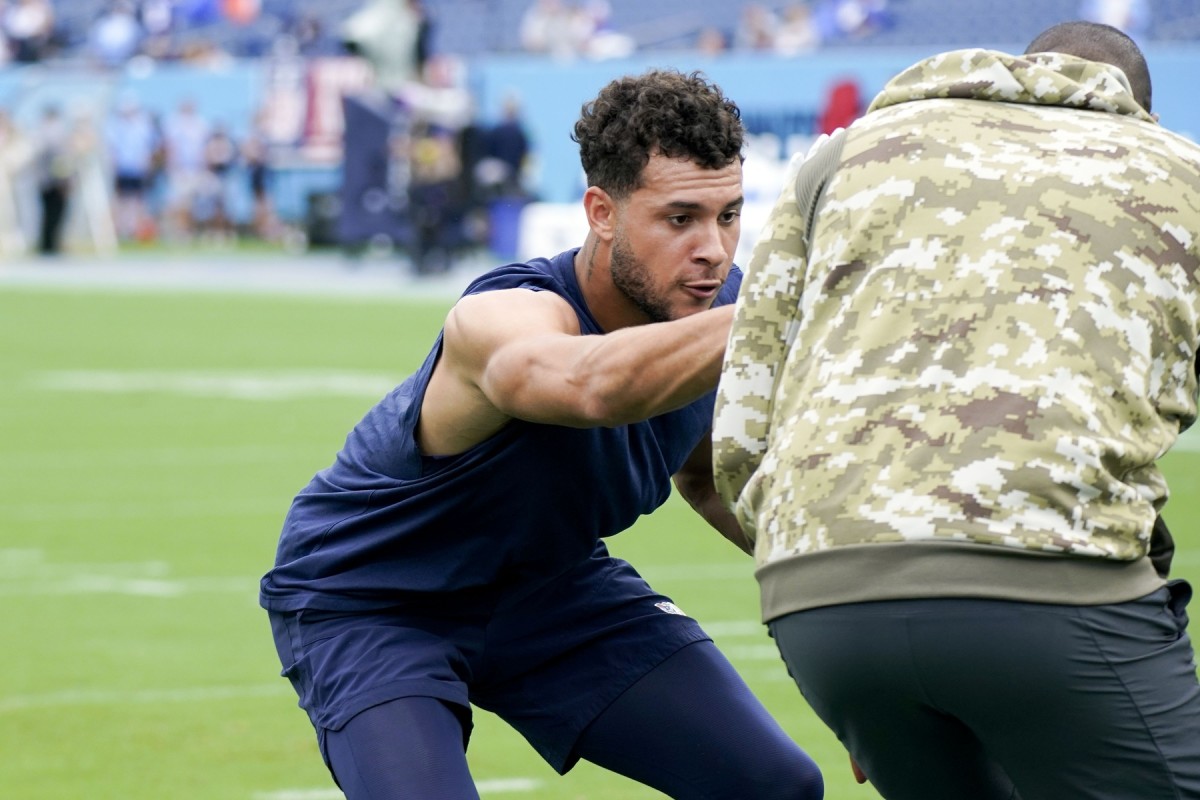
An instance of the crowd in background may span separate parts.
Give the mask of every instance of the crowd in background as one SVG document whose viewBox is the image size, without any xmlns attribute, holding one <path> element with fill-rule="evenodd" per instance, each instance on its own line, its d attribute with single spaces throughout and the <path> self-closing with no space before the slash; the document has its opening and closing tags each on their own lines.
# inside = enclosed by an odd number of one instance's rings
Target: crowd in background
<svg viewBox="0 0 1200 800">
<path fill-rule="evenodd" d="M 256 58 L 283 47 L 307 56 L 331 55 L 346 51 L 341 22 L 369 6 L 397 9 L 420 20 L 427 51 L 432 24 L 443 30 L 480 24 L 478 20 L 455 18 L 464 9 L 454 3 L 424 3 L 419 0 L 329 0 L 319 3 L 298 0 L 45 0 L 0 0 L 0 63 L 34 63 L 52 57 L 82 58 L 104 67 L 120 67 L 132 59 L 208 61 L 223 58 Z M 491 46 L 559 57 L 614 58 L 649 47 L 689 47 L 709 52 L 744 51 L 770 52 L 786 56 L 807 53 L 824 46 L 865 39 L 892 28 L 905 9 L 902 0 L 761 0 L 744 3 L 726 15 L 733 23 L 682 18 L 672 33 L 622 30 L 609 0 L 515 0 L 486 6 L 524 4 L 514 28 L 490 39 Z M 1150 0 L 1077 0 L 1078 18 L 1111 24 L 1137 38 L 1150 29 L 1152 18 Z M 480 4 L 473 16 L 485 14 Z"/>
<path fill-rule="evenodd" d="M 334 33 L 326 31 L 320 15 L 303 11 L 264 11 L 263 0 L 53 0 L 0 0 L 0 63 L 26 64 L 61 58 L 86 60 L 99 67 L 118 68 L 139 56 L 161 61 L 208 61 L 232 57 L 260 57 L 276 46 L 293 47 L 307 55 L 326 55 L 337 52 L 340 46 Z M 245 35 L 229 36 L 231 30 Z"/>
<path fill-rule="evenodd" d="M 434 18 L 419 0 L 354 0 L 340 27 L 331 30 L 320 17 L 271 0 L 107 0 L 86 21 L 83 33 L 68 31 L 69 4 L 38 0 L 0 0 L 0 63 L 11 69 L 54 58 L 73 57 L 103 70 L 124 67 L 136 59 L 207 61 L 249 56 L 274 59 L 283 50 L 293 58 L 359 56 L 373 67 L 377 88 L 401 100 L 406 112 L 399 124 L 392 119 L 386 149 L 388 202 L 404 209 L 411 224 L 406 242 L 420 270 L 443 269 L 457 247 L 487 244 L 490 212 L 498 198 L 533 199 L 526 173 L 534 147 L 523 127 L 515 98 L 497 123 L 481 125 L 462 81 L 431 46 Z M 11 109 L 0 108 L 0 216 L 17 219 L 17 175 L 36 186 L 38 233 L 22 246 L 19 231 L 0 223 L 0 255 L 22 249 L 54 255 L 72 230 L 94 250 L 134 243 L 207 241 L 221 243 L 248 238 L 277 242 L 290 233 L 271 204 L 272 159 L 281 144 L 269 134 L 265 107 L 251 120 L 211 119 L 186 96 L 169 112 L 153 113 L 129 91 L 117 97 L 103 120 L 47 104 L 35 125 L 23 130 L 13 121 Z M 787 56 L 809 53 L 834 42 L 867 38 L 894 25 L 900 4 L 881 0 L 795 0 L 742 4 L 734 27 L 703 25 L 694 30 L 690 47 L 703 53 L 758 52 Z M 638 38 L 614 25 L 609 0 L 528 0 L 516 33 L 523 51 L 558 59 L 623 57 L 639 49 Z M 1147 0 L 1080 0 L 1079 15 L 1139 34 L 1150 22 Z M 255 33 L 220 41 L 200 34 L 215 20 Z M 850 109 L 831 124 L 849 124 L 864 102 L 849 85 L 840 107 Z"/>
<path fill-rule="evenodd" d="M 20 176 L 33 183 L 39 203 L 35 250 L 47 256 L 61 252 L 68 240 L 88 249 L 108 250 L 122 243 L 143 243 L 157 240 L 231 242 L 237 236 L 277 239 L 279 231 L 268 190 L 268 155 L 260 126 L 256 126 L 240 141 L 235 141 L 225 123 L 206 119 L 189 97 L 181 100 L 177 109 L 161 117 L 143 108 L 135 95 L 122 96 L 108 119 L 95 119 L 86 114 L 72 114 L 53 103 L 45 106 L 33 128 L 24 131 L 6 114 L 0 115 L 0 149 L 5 155 L 0 183 L 0 203 L 12 207 Z M 250 212 L 241 220 L 233 212 L 239 196 L 250 197 Z M 21 232 L 8 230 L 9 247 L 0 246 L 0 252 L 24 249 L 13 243 Z"/>
</svg>

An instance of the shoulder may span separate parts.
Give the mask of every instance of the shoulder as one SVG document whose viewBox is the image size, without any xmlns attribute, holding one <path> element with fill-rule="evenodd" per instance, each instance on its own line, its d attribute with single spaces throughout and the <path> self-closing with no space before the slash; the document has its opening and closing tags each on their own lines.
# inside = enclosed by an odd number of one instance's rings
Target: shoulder
<svg viewBox="0 0 1200 800">
<path fill-rule="evenodd" d="M 531 329 L 536 331 L 552 320 L 556 329 L 579 334 L 581 327 L 581 315 L 573 271 L 574 249 L 550 258 L 538 258 L 523 262 L 507 264 L 480 275 L 469 284 L 451 312 L 451 319 L 462 323 L 466 317 L 481 316 L 479 322 L 493 327 L 500 326 L 507 330 Z"/>
<path fill-rule="evenodd" d="M 567 290 L 564 271 L 573 261 L 573 251 L 568 251 L 552 258 L 537 258 L 524 262 L 510 263 L 490 270 L 472 280 L 462 294 L 467 295 L 513 288 L 521 288 L 565 294 Z"/>
<path fill-rule="evenodd" d="M 451 350 L 464 346 L 472 348 L 481 346 L 489 350 L 503 343 L 523 336 L 550 333 L 578 334 L 580 330 L 579 320 L 574 310 L 564 298 L 553 292 L 523 287 L 507 289 L 497 289 L 464 295 L 449 312 L 444 331 L 444 341 Z"/>
</svg>

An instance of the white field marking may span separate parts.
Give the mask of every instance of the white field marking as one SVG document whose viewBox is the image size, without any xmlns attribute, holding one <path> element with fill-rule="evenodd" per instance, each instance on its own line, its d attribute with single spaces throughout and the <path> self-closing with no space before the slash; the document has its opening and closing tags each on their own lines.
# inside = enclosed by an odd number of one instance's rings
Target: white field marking
<svg viewBox="0 0 1200 800">
<path fill-rule="evenodd" d="M 0 697 L 0 714 L 41 708 L 110 705 L 148 705 L 152 704 L 205 702 L 281 696 L 292 694 L 293 690 L 286 680 L 258 685 L 192 687 L 169 689 L 127 690 L 78 689 Z"/>
<path fill-rule="evenodd" d="M 264 372 L 210 371 L 81 371 L 51 371 L 34 375 L 30 381 L 36 388 L 44 390 L 97 393 L 164 393 L 209 398 L 272 401 L 321 396 L 381 397 L 396 386 L 401 377 L 346 371 L 304 370 Z"/>
<path fill-rule="evenodd" d="M 103 575 L 80 574 L 63 579 L 47 582 L 24 581 L 0 582 L 0 597 L 48 596 L 108 594 L 147 597 L 172 598 L 195 594 L 223 594 L 242 593 L 254 598 L 258 589 L 257 578 L 216 578 L 170 579 L 120 578 Z"/>
<path fill-rule="evenodd" d="M 6 452 L 0 463 L 0 470 L 26 474 L 33 469 L 53 469 L 57 471 L 75 468 L 83 469 L 137 467 L 221 466 L 230 464 L 239 465 L 249 463 L 294 463 L 298 457 L 311 456 L 314 448 L 291 446 L 226 446 L 218 447 L 175 447 L 79 450 L 42 450 L 34 452 Z"/>
<path fill-rule="evenodd" d="M 272 515 L 282 520 L 291 498 L 281 501 L 278 497 L 233 502 L 225 500 L 132 501 L 125 499 L 103 502 L 40 503 L 0 504 L 0 520 L 31 523 L 68 520 L 94 521 L 98 519 L 113 520 L 245 517 L 249 516 Z"/>
<path fill-rule="evenodd" d="M 29 596 L 99 594 L 113 594 L 167 598 L 199 593 L 243 593 L 252 598 L 257 594 L 258 581 L 257 577 L 170 577 L 170 565 L 162 561 L 100 563 L 51 563 L 46 560 L 44 551 L 34 548 L 0 549 L 0 596 Z"/>
<path fill-rule="evenodd" d="M 327 789 L 286 789 L 267 792 L 257 792 L 252 795 L 253 800 L 344 800 L 343 792 L 334 788 Z M 480 795 L 534 791 L 542 785 L 542 781 L 530 778 L 504 778 L 479 780 L 474 783 Z"/>
<path fill-rule="evenodd" d="M 440 307 L 458 297 L 470 281 L 496 264 L 491 258 L 482 255 L 459 263 L 451 271 L 439 276 L 406 277 L 391 257 L 357 260 L 350 269 L 342 255 L 330 256 L 307 254 L 300 258 L 212 258 L 179 254 L 147 261 L 123 255 L 109 258 L 89 254 L 80 257 L 66 256 L 50 270 L 32 258 L 11 260 L 0 264 L 0 286 L 34 286 L 43 289 L 87 290 L 136 295 L 202 293 L 227 293 L 306 298 L 325 305 L 332 301 L 361 303 L 436 302 Z"/>
</svg>

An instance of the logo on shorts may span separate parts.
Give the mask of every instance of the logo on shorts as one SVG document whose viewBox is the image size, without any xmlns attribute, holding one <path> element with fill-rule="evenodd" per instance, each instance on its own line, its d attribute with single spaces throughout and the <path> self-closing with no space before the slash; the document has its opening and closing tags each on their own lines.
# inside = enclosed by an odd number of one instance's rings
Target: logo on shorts
<svg viewBox="0 0 1200 800">
<path fill-rule="evenodd" d="M 663 601 L 655 604 L 656 607 L 665 613 L 686 616 L 686 615 L 678 606 L 671 602 Z"/>
</svg>

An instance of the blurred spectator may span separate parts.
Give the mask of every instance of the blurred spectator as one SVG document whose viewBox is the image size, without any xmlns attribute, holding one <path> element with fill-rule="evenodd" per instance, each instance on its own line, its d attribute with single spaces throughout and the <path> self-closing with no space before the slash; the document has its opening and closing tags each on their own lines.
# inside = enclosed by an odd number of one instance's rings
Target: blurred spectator
<svg viewBox="0 0 1200 800">
<path fill-rule="evenodd" d="M 487 236 L 488 247 L 495 257 L 512 258 L 516 256 L 521 210 L 533 197 L 526 184 L 531 145 L 518 98 L 511 94 L 505 98 L 500 121 L 487 130 L 485 149 L 485 156 L 476 167 L 475 174 L 485 206 L 483 231 Z"/>
<path fill-rule="evenodd" d="M 174 0 L 140 0 L 138 7 L 138 17 L 143 33 L 141 51 L 153 59 L 165 59 L 172 54 L 175 17 Z"/>
<path fill-rule="evenodd" d="M 484 150 L 485 156 L 476 169 L 478 182 L 487 188 L 490 196 L 525 197 L 527 193 L 523 180 L 525 166 L 530 150 L 529 138 L 522 120 L 520 103 L 515 96 L 509 96 L 505 100 L 500 121 L 487 132 Z"/>
<path fill-rule="evenodd" d="M 175 4 L 174 0 L 140 0 L 137 5 L 139 21 L 145 32 L 149 35 L 160 35 L 169 33 L 173 30 Z"/>
<path fill-rule="evenodd" d="M 472 201 L 471 175 L 464 172 L 463 158 L 474 154 L 465 152 L 463 138 L 473 125 L 474 99 L 465 87 L 465 64 L 459 59 L 445 55 L 435 55 L 426 62 L 422 81 L 408 84 L 398 98 L 412 116 L 412 130 L 408 142 L 407 197 L 415 234 L 412 257 L 418 274 L 444 271 L 450 267 L 454 251 L 466 243 L 466 224 Z"/>
<path fill-rule="evenodd" d="M 395 92 L 405 85 L 420 78 L 426 53 L 429 22 L 420 3 L 413 0 L 369 0 L 343 23 L 340 34 L 346 49 L 365 58 L 374 67 L 377 83 L 386 91 Z"/>
<path fill-rule="evenodd" d="M 55 19 L 54 12 L 49 0 L 10 0 L 3 13 L 2 28 L 12 50 L 12 59 L 19 63 L 35 63 L 47 56 L 53 42 Z"/>
<path fill-rule="evenodd" d="M 44 108 L 35 136 L 36 155 L 34 160 L 35 176 L 40 202 L 40 212 L 38 251 L 44 255 L 54 255 L 60 252 L 62 233 L 71 186 L 74 167 L 71 145 L 71 133 L 58 106 L 51 105 Z"/>
<path fill-rule="evenodd" d="M 705 26 L 697 34 L 694 47 L 702 56 L 715 56 L 725 53 L 728 49 L 728 41 L 725 32 L 714 26 Z"/>
<path fill-rule="evenodd" d="M 820 37 L 808 3 L 796 2 L 788 5 L 783 10 L 782 19 L 775 36 L 775 49 L 780 55 L 793 56 L 814 51 L 820 45 Z"/>
<path fill-rule="evenodd" d="M 893 21 L 887 0 L 823 0 L 814 8 L 813 17 L 821 42 L 832 42 L 842 39 L 861 39 L 879 30 L 891 28 Z"/>
<path fill-rule="evenodd" d="M 776 15 L 767 7 L 760 3 L 749 3 L 743 7 L 734 38 L 734 47 L 739 50 L 770 51 L 775 50 L 775 40 L 778 23 Z"/>
<path fill-rule="evenodd" d="M 115 0 L 93 23 L 89 31 L 88 42 L 91 53 L 98 62 L 107 67 L 117 67 L 122 65 L 138 52 L 144 33 L 132 0 Z"/>
<path fill-rule="evenodd" d="M 20 214 L 16 188 L 17 178 L 35 158 L 35 150 L 30 137 L 24 134 L 15 124 L 8 112 L 0 108 L 0 255 L 20 255 L 26 251 L 27 244 Z"/>
<path fill-rule="evenodd" d="M 520 24 L 519 36 L 522 47 L 526 52 L 548 54 L 558 41 L 563 39 L 569 27 L 569 10 L 561 0 L 534 0 L 523 13 Z"/>
<path fill-rule="evenodd" d="M 179 59 L 192 65 L 201 66 L 209 68 L 222 68 L 232 64 L 233 56 L 217 41 L 204 34 L 197 34 L 181 42 L 178 53 Z"/>
<path fill-rule="evenodd" d="M 117 235 L 120 241 L 144 241 L 155 237 L 155 227 L 147 200 L 155 174 L 155 161 L 162 145 L 158 129 L 154 121 L 130 93 L 119 98 L 115 114 L 108 121 L 105 133 L 108 155 L 112 166 L 115 203 L 114 213 Z"/>
<path fill-rule="evenodd" d="M 1120 30 L 1140 43 L 1150 28 L 1151 20 L 1151 9 L 1149 0 L 1081 0 L 1079 12 L 1080 18 L 1089 21 L 1109 25 Z"/>
<path fill-rule="evenodd" d="M 216 242 L 227 242 L 233 238 L 234 230 L 230 212 L 229 198 L 231 190 L 230 183 L 239 153 L 237 145 L 223 122 L 217 122 L 212 126 L 204 147 L 205 170 L 192 205 L 192 213 L 198 231 Z"/>
<path fill-rule="evenodd" d="M 409 198 L 415 237 L 412 258 L 417 274 L 422 275 L 444 272 L 452 266 L 452 250 L 459 244 L 461 219 L 455 204 L 457 183 L 462 169 L 453 133 L 445 129 L 421 122 L 414 129 L 411 142 Z"/>
<path fill-rule="evenodd" d="M 278 236 L 278 225 L 270 193 L 269 181 L 270 165 L 270 142 L 268 128 L 269 121 L 265 108 L 256 113 L 253 124 L 241 143 L 240 152 L 249 184 L 252 206 L 250 230 L 259 239 L 271 241 Z"/>
<path fill-rule="evenodd" d="M 69 145 L 71 177 L 70 196 L 70 209 L 64 224 L 64 239 L 67 246 L 83 248 L 93 252 L 112 254 L 118 247 L 103 140 L 92 111 L 85 103 L 72 116 L 69 126 Z"/>
<path fill-rule="evenodd" d="M 472 117 L 457 133 L 458 155 L 460 163 L 460 173 L 457 181 L 455 201 L 460 209 L 462 240 L 463 247 L 479 247 L 486 243 L 489 233 L 489 215 L 490 189 L 481 182 L 481 177 L 486 175 L 486 168 L 481 166 L 489 160 L 488 151 L 491 128 L 482 123 L 472 111 Z"/>
<path fill-rule="evenodd" d="M 582 51 L 587 57 L 597 60 L 627 57 L 636 51 L 636 42 L 632 37 L 615 29 L 611 21 L 611 6 L 608 0 L 588 0 L 585 4 L 576 9 L 574 27 L 579 38 Z"/>
<path fill-rule="evenodd" d="M 587 9 L 557 0 L 534 0 L 522 16 L 519 35 L 522 48 L 527 52 L 545 54 L 563 60 L 574 59 L 588 50 L 590 40 L 595 30 L 596 20 Z"/>
<path fill-rule="evenodd" d="M 205 151 L 210 131 L 209 123 L 200 115 L 193 100 L 186 98 L 180 102 L 176 111 L 165 119 L 163 126 L 167 191 L 167 201 L 165 225 L 168 238 L 187 240 L 194 231 L 193 206 L 207 174 Z"/>
<path fill-rule="evenodd" d="M 469 123 L 474 113 L 474 99 L 466 88 L 466 65 L 461 59 L 448 55 L 435 55 L 426 62 L 421 81 L 409 82 L 395 96 L 411 109 L 417 119 L 447 130 L 458 131 Z"/>
</svg>

